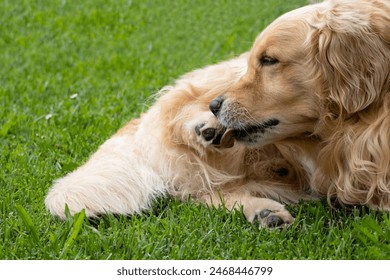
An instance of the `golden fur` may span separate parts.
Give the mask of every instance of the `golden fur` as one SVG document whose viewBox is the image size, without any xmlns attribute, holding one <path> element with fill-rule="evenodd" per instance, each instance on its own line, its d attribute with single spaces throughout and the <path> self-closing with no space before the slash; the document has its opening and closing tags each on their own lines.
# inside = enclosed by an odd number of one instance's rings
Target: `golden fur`
<svg viewBox="0 0 390 280">
<path fill-rule="evenodd" d="M 314 197 L 307 192 L 308 182 L 305 168 L 295 159 L 297 151 L 282 144 L 250 149 L 237 144 L 230 148 L 221 147 L 218 139 L 225 131 L 208 108 L 212 100 L 230 89 L 246 71 L 246 53 L 238 58 L 191 72 L 178 80 L 175 85 L 164 88 L 159 94 L 156 103 L 139 119 L 132 121 L 104 143 L 86 163 L 75 171 L 56 181 L 46 197 L 45 204 L 51 213 L 61 218 L 65 217 L 65 204 L 69 209 L 71 214 L 85 209 L 87 216 L 94 217 L 106 213 L 129 214 L 138 213 L 149 207 L 152 200 L 160 196 L 171 195 L 183 200 L 190 198 L 215 206 L 223 205 L 229 210 L 242 207 L 248 221 L 258 221 L 265 226 L 279 226 L 292 223 L 294 219 L 281 203 L 296 202 L 301 199 L 310 199 Z"/>
<path fill-rule="evenodd" d="M 311 163 L 313 171 L 310 181 L 312 189 L 346 204 L 365 205 L 381 210 L 390 210 L 390 0 L 337 0 L 304 7 L 285 14 L 276 20 L 258 36 L 249 54 L 248 69 L 246 73 L 231 90 L 211 103 L 211 108 L 222 124 L 234 130 L 238 141 L 257 147 L 279 141 L 287 145 L 295 146 L 306 159 Z M 308 135 L 318 138 L 319 144 L 307 149 L 304 138 Z"/>
</svg>

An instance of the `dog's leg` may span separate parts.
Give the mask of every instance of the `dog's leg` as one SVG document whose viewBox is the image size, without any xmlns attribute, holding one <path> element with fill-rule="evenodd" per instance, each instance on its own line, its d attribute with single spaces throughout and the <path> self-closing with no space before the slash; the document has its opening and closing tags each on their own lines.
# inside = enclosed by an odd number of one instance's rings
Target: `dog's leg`
<svg viewBox="0 0 390 280">
<path fill-rule="evenodd" d="M 255 222 L 259 222 L 260 226 L 271 228 L 280 227 L 292 224 L 294 219 L 290 213 L 285 208 L 283 204 L 271 199 L 252 196 L 249 192 L 244 190 L 241 192 L 237 192 L 225 193 L 217 192 L 202 198 L 208 205 L 213 205 L 217 207 L 223 205 L 228 210 L 238 209 L 243 208 L 243 212 L 247 220 L 252 223 Z"/>
<path fill-rule="evenodd" d="M 141 211 L 149 207 L 151 200 L 155 197 L 165 193 L 165 186 L 161 179 L 148 165 L 144 160 L 141 152 L 134 149 L 138 148 L 132 142 L 131 134 L 121 134 L 114 136 L 103 144 L 95 154 L 82 166 L 73 172 L 56 181 L 50 190 L 45 200 L 46 206 L 52 214 L 65 219 L 65 205 L 67 205 L 71 215 L 85 209 L 87 217 L 94 217 L 100 214 L 108 213 L 125 214 L 130 214 Z"/>
</svg>

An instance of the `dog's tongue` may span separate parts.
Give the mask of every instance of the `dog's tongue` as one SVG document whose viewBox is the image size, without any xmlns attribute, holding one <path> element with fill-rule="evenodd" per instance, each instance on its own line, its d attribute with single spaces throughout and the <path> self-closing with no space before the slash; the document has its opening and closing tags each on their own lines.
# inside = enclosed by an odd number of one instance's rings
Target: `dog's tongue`
<svg viewBox="0 0 390 280">
<path fill-rule="evenodd" d="M 220 147 L 223 148 L 230 148 L 234 146 L 234 129 L 227 129 L 223 135 L 220 142 Z"/>
</svg>

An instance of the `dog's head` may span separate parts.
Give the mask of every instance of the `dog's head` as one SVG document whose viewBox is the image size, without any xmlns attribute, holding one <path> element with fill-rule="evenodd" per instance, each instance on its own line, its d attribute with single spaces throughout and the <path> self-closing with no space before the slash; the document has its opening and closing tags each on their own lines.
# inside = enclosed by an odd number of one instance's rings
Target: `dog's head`
<svg viewBox="0 0 390 280">
<path fill-rule="evenodd" d="M 326 130 L 324 124 L 331 122 L 339 122 L 350 118 L 369 107 L 381 101 L 390 89 L 389 73 L 390 69 L 390 2 L 383 0 L 361 0 L 359 1 L 329 1 L 301 8 L 286 14 L 277 19 L 258 36 L 249 54 L 247 73 L 241 79 L 232 90 L 210 102 L 210 108 L 223 124 L 233 129 L 235 138 L 247 144 L 263 145 L 268 143 L 318 131 L 320 126 L 322 131 Z"/>
</svg>

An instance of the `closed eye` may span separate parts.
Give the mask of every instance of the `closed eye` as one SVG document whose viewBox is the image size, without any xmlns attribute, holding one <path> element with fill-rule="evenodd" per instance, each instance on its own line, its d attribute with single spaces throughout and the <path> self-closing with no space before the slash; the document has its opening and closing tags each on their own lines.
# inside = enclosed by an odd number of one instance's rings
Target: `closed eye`
<svg viewBox="0 0 390 280">
<path fill-rule="evenodd" d="M 275 58 L 265 55 L 261 57 L 259 61 L 261 66 L 269 66 L 277 64 L 279 61 Z"/>
</svg>

